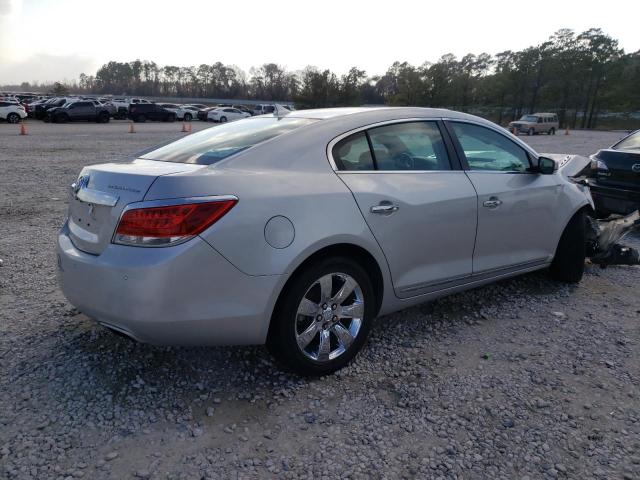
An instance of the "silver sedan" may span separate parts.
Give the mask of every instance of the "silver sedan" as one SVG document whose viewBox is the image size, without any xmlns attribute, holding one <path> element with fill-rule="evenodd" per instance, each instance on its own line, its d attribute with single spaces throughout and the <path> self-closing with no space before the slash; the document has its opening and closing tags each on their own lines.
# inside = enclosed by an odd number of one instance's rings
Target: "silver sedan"
<svg viewBox="0 0 640 480">
<path fill-rule="evenodd" d="M 264 344 L 287 366 L 303 374 L 321 375 L 334 371 L 351 360 L 364 343 L 374 318 L 445 295 L 534 270 L 547 269 L 557 279 L 576 283 L 582 276 L 585 255 L 584 222 L 593 205 L 588 188 L 571 178 L 588 159 L 568 156 L 541 156 L 507 131 L 481 118 L 446 110 L 415 108 L 344 108 L 276 113 L 214 127 L 144 153 L 134 161 L 86 166 L 70 190 L 69 216 L 59 234 L 57 247 L 60 283 L 68 301 L 106 327 L 143 342 L 180 345 Z"/>
</svg>

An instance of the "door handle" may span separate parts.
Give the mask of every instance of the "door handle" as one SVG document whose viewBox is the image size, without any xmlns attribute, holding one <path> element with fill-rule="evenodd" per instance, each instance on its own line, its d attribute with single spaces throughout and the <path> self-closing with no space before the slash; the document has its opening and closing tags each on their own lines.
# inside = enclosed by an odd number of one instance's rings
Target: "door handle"
<svg viewBox="0 0 640 480">
<path fill-rule="evenodd" d="M 389 203 L 381 203 L 381 204 L 373 206 L 372 205 L 370 209 L 371 213 L 386 215 L 392 214 L 393 213 L 399 209 L 400 208 L 396 205 Z"/>
<path fill-rule="evenodd" d="M 496 197 L 490 197 L 490 199 L 483 202 L 483 206 L 487 208 L 496 208 L 502 204 L 503 202 Z"/>
</svg>

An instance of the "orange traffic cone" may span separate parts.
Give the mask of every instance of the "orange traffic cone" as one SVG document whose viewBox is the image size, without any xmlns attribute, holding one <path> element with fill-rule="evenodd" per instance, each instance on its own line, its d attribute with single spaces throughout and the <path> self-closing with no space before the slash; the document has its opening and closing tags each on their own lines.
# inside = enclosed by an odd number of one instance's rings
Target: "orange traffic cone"
<svg viewBox="0 0 640 480">
<path fill-rule="evenodd" d="M 20 135 L 26 135 L 28 134 L 25 122 L 19 122 L 21 123 L 20 130 Z"/>
<path fill-rule="evenodd" d="M 186 125 L 185 121 L 184 123 L 183 121 L 182 126 L 181 132 L 183 133 L 187 133 L 188 131 Z"/>
<path fill-rule="evenodd" d="M 128 133 L 136 133 L 135 130 L 133 122 L 130 122 L 129 124 L 129 128 Z"/>
</svg>

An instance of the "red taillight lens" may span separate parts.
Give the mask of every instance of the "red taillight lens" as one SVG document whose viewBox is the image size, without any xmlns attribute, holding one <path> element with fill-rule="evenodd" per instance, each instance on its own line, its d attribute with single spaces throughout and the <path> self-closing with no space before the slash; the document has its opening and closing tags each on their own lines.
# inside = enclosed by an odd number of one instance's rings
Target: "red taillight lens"
<svg viewBox="0 0 640 480">
<path fill-rule="evenodd" d="M 181 242 L 200 233 L 213 224 L 228 212 L 237 203 L 236 199 L 206 202 L 134 209 L 126 211 L 122 216 L 118 225 L 114 239 L 115 243 L 145 246 L 165 246 Z"/>
</svg>

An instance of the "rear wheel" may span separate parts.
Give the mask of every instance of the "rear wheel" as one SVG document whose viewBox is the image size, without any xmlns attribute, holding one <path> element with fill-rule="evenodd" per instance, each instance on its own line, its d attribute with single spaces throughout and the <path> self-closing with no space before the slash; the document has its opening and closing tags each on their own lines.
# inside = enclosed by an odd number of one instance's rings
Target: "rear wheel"
<svg viewBox="0 0 640 480">
<path fill-rule="evenodd" d="M 573 216 L 565 228 L 558 244 L 555 255 L 549 270 L 551 277 L 557 280 L 570 283 L 576 283 L 580 281 L 583 275 L 586 255 L 586 215 L 583 209 Z"/>
<path fill-rule="evenodd" d="M 227 122 L 227 118 L 225 116 L 221 116 L 219 121 L 221 122 L 219 123 L 225 123 Z"/>
<path fill-rule="evenodd" d="M 11 113 L 7 115 L 6 119 L 8 123 L 15 124 L 19 122 L 20 120 L 20 116 L 16 113 Z"/>
<path fill-rule="evenodd" d="M 535 134 L 535 130 L 533 128 L 529 128 L 527 132 L 528 137 L 529 136 L 533 136 Z"/>
<path fill-rule="evenodd" d="M 272 354 L 287 367 L 303 375 L 325 375 L 344 367 L 362 347 L 370 330 L 375 314 L 375 303 L 373 286 L 365 270 L 349 258 L 335 257 L 312 264 L 296 276 L 283 292 L 273 315 L 267 346 Z"/>
<path fill-rule="evenodd" d="M 189 113 L 185 113 L 183 119 L 186 122 L 190 122 L 192 119 L 192 115 Z"/>
</svg>

